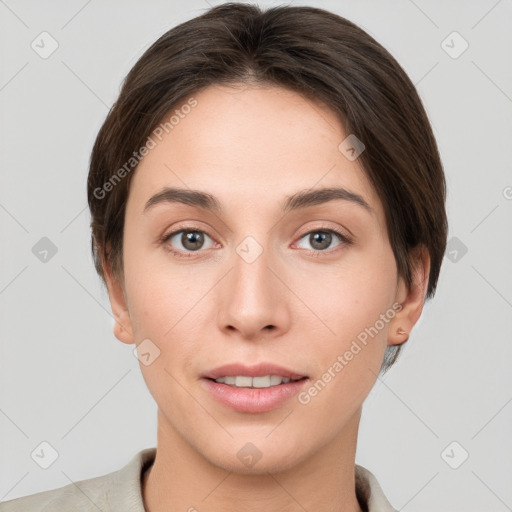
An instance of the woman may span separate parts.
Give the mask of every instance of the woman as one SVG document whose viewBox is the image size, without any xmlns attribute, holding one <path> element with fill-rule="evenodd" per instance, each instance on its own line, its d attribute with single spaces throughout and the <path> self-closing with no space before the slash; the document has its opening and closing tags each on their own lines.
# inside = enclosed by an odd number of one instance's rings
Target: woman
<svg viewBox="0 0 512 512">
<path fill-rule="evenodd" d="M 379 375 L 393 364 L 421 314 L 424 301 L 434 295 L 446 243 L 445 181 L 439 154 L 426 113 L 412 83 L 392 56 L 363 30 L 342 17 L 317 8 L 283 6 L 263 11 L 252 5 L 224 4 L 170 30 L 151 46 L 129 72 L 119 97 L 99 132 L 92 152 L 88 184 L 93 253 L 97 270 L 107 288 L 116 322 L 113 333 L 122 342 L 136 345 L 143 376 L 158 406 L 158 447 L 139 452 L 120 471 L 4 503 L 0 511 L 58 510 L 208 511 L 243 510 L 376 512 L 394 511 L 372 472 L 354 463 L 362 405 Z"/>
</svg>

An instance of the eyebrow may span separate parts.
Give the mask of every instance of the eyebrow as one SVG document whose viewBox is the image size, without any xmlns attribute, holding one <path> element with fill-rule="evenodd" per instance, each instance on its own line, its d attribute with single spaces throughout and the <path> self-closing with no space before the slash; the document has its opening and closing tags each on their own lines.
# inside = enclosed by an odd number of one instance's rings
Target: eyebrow
<svg viewBox="0 0 512 512">
<path fill-rule="evenodd" d="M 358 194 L 341 187 L 330 187 L 320 189 L 300 191 L 286 198 L 281 208 L 284 213 L 326 203 L 335 200 L 342 200 L 351 202 L 362 207 L 370 213 L 373 213 L 373 208 Z M 167 204 L 180 203 L 191 206 L 214 212 L 222 212 L 222 207 L 220 201 L 214 196 L 210 194 L 199 190 L 166 187 L 154 195 L 146 202 L 143 213 L 145 213 L 157 205 L 162 204 Z"/>
</svg>

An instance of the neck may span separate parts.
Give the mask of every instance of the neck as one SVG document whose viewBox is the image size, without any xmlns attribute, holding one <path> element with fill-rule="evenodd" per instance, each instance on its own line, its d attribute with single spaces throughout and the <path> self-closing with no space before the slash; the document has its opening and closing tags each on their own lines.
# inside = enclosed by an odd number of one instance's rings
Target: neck
<svg viewBox="0 0 512 512">
<path fill-rule="evenodd" d="M 285 470 L 246 474 L 230 472 L 213 464 L 192 447 L 176 432 L 159 411 L 158 416 L 158 435 L 156 456 L 153 465 L 145 472 L 142 484 L 144 505 L 147 512 L 181 511 L 196 512 L 232 512 L 242 509 L 248 512 L 258 512 L 278 510 L 282 512 L 302 512 L 309 509 L 318 512 L 362 512 L 355 490 L 355 454 L 361 409 L 347 424 L 343 431 L 317 451 L 294 466 Z"/>
</svg>

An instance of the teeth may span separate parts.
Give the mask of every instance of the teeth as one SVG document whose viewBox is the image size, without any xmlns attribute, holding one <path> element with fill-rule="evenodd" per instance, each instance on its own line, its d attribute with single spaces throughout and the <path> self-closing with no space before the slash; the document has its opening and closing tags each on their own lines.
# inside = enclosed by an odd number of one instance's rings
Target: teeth
<svg viewBox="0 0 512 512">
<path fill-rule="evenodd" d="M 215 379 L 216 382 L 238 387 L 244 387 L 265 388 L 290 382 L 290 378 L 271 375 L 266 376 L 260 376 L 256 377 L 244 376 L 228 376 Z"/>
<path fill-rule="evenodd" d="M 235 385 L 237 387 L 248 387 L 252 386 L 252 381 L 253 381 L 252 377 L 246 376 L 236 376 Z"/>
<path fill-rule="evenodd" d="M 271 376 L 270 379 L 270 385 L 279 385 L 281 382 L 283 378 L 282 378 L 279 376 Z M 286 379 L 285 380 L 287 383 Z"/>
</svg>

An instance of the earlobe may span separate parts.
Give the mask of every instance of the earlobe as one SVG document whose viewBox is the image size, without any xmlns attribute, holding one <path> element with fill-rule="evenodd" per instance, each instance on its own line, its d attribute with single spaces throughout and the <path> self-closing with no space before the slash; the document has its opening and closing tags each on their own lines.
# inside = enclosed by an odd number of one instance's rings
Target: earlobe
<svg viewBox="0 0 512 512">
<path fill-rule="evenodd" d="M 111 306 L 115 322 L 113 330 L 115 337 L 125 344 L 134 344 L 134 339 L 131 321 L 128 308 L 127 307 L 125 295 L 123 287 L 119 281 L 114 275 L 109 265 L 104 264 L 103 269 Z"/>
<path fill-rule="evenodd" d="M 401 306 L 400 310 L 390 323 L 388 338 L 388 345 L 401 345 L 407 341 L 414 326 L 420 318 L 425 300 L 425 296 L 428 284 L 428 278 L 430 270 L 430 256 L 426 247 L 421 245 L 417 247 L 413 250 L 411 255 L 413 263 L 412 274 L 412 282 L 409 288 L 401 277 L 397 291 L 396 298 L 399 302 Z"/>
<path fill-rule="evenodd" d="M 405 343 L 409 338 L 409 333 L 405 331 L 400 327 L 399 326 L 396 330 L 394 338 L 390 336 L 390 337 L 388 341 L 388 345 L 397 345 Z"/>
<path fill-rule="evenodd" d="M 131 328 L 127 328 L 128 322 L 120 320 L 117 316 L 115 319 L 115 324 L 113 330 L 115 337 L 122 342 L 128 344 L 134 344 L 134 339 L 133 334 Z"/>
</svg>

